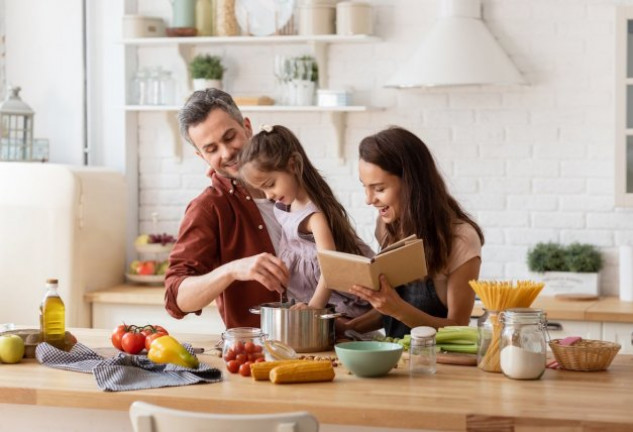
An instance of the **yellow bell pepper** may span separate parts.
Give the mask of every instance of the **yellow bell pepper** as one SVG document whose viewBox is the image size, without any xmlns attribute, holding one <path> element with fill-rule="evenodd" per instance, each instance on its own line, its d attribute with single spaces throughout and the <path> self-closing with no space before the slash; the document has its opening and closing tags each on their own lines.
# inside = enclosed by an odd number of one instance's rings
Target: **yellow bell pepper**
<svg viewBox="0 0 633 432">
<path fill-rule="evenodd" d="M 188 368 L 196 368 L 199 366 L 199 362 L 196 356 L 190 354 L 183 345 L 179 343 L 176 339 L 171 336 L 167 335 L 155 339 L 151 344 L 148 354 L 148 358 L 155 363 L 171 363 Z"/>
</svg>

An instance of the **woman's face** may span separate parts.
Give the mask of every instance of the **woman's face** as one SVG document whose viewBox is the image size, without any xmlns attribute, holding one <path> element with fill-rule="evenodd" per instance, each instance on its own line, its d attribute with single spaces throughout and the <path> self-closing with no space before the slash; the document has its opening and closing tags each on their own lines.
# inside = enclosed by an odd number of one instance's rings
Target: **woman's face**
<svg viewBox="0 0 633 432">
<path fill-rule="evenodd" d="M 366 200 L 367 204 L 376 207 L 383 222 L 388 223 L 392 223 L 396 221 L 400 218 L 401 205 L 400 200 L 401 180 L 399 177 L 388 172 L 376 165 L 365 161 L 362 158 L 359 162 L 359 172 L 360 180 L 365 190 Z"/>
</svg>

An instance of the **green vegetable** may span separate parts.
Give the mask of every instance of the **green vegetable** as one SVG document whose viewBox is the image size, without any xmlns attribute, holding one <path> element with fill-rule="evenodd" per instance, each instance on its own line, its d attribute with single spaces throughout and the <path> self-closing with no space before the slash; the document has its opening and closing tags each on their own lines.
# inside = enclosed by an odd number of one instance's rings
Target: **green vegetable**
<svg viewBox="0 0 633 432">
<path fill-rule="evenodd" d="M 478 346 L 475 344 L 463 345 L 465 344 L 437 344 L 437 349 L 448 352 L 467 353 L 472 354 L 476 354 L 478 350 Z"/>
<path fill-rule="evenodd" d="M 478 349 L 478 332 L 477 328 L 468 326 L 447 326 L 439 329 L 436 335 L 437 349 L 449 352 L 476 354 Z"/>
<path fill-rule="evenodd" d="M 436 344 L 456 344 L 465 345 L 478 343 L 478 332 L 475 327 L 463 326 L 448 326 L 439 329 L 436 335 Z"/>
</svg>

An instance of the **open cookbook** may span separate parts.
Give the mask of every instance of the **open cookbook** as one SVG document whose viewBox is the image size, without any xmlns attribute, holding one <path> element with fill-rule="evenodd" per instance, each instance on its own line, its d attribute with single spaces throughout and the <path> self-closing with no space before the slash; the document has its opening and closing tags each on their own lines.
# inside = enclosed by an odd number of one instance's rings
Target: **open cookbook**
<svg viewBox="0 0 633 432">
<path fill-rule="evenodd" d="M 318 250 L 318 258 L 321 271 L 328 288 L 344 291 L 349 291 L 352 285 L 361 285 L 376 290 L 380 289 L 379 275 L 384 274 L 389 282 L 394 287 L 424 278 L 427 274 L 427 270 L 423 245 L 423 241 L 412 235 L 387 247 L 372 258 L 342 252 L 327 250 Z"/>
</svg>

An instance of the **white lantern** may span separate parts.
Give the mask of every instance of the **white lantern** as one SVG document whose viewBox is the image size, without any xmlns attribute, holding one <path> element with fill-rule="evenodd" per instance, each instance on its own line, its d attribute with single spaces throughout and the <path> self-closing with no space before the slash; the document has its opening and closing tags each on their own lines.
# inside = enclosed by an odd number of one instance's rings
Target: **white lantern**
<svg viewBox="0 0 633 432">
<path fill-rule="evenodd" d="M 20 87 L 10 87 L 9 85 L 6 98 L 0 105 L 0 160 L 11 160 L 15 161 L 20 160 L 27 161 L 32 159 L 33 133 L 34 111 L 25 103 L 19 98 Z"/>
</svg>

